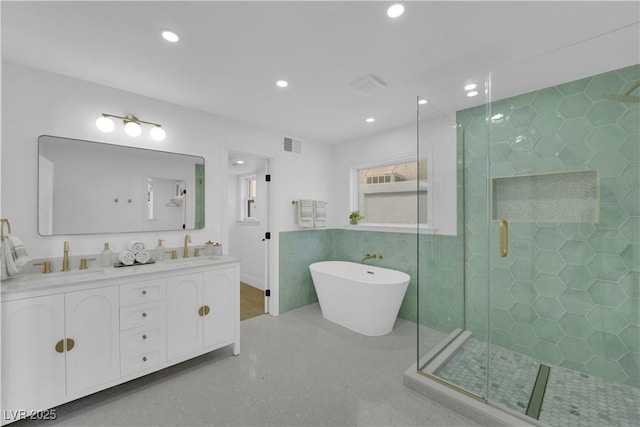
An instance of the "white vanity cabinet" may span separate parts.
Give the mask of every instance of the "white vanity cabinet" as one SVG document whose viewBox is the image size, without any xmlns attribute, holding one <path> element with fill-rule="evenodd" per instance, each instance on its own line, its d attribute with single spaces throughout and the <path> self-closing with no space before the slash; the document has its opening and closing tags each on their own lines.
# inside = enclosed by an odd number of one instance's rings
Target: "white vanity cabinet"
<svg viewBox="0 0 640 427">
<path fill-rule="evenodd" d="M 81 275 L 57 276 L 65 279 L 59 284 L 40 279 L 2 282 L 1 383 L 2 425 L 33 414 L 167 367 L 233 343 L 233 354 L 240 354 L 239 303 L 239 261 L 229 256 L 184 262 L 184 266 L 168 263 L 124 268 L 109 268 L 92 280 L 83 280 Z"/>
<path fill-rule="evenodd" d="M 225 268 L 217 270 L 187 275 L 168 279 L 167 288 L 167 300 L 171 302 L 167 307 L 167 356 L 169 360 L 180 358 L 211 347 L 220 347 L 234 342 L 235 328 L 234 318 L 238 317 L 235 290 L 239 282 L 236 268 Z"/>
<path fill-rule="evenodd" d="M 71 394 L 95 387 L 120 377 L 118 322 L 118 288 L 100 288 L 88 290 L 19 300 L 2 303 L 2 388 L 3 408 L 29 410 Z"/>
</svg>

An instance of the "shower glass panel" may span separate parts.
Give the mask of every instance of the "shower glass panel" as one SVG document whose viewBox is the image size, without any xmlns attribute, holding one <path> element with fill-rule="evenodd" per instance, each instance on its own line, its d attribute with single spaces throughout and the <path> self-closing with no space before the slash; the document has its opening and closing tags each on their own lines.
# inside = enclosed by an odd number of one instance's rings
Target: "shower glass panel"
<svg viewBox="0 0 640 427">
<path fill-rule="evenodd" d="M 633 93 L 640 79 L 639 64 L 516 94 L 506 92 L 519 67 L 537 67 L 525 62 L 493 73 L 482 81 L 487 90 L 485 99 L 451 114 L 443 106 L 419 107 L 418 132 L 418 153 L 433 151 L 433 139 L 441 138 L 433 127 L 432 117 L 455 118 L 456 130 L 457 223 L 455 235 L 440 235 L 437 220 L 432 223 L 434 234 L 418 235 L 418 369 L 423 375 L 519 417 L 554 426 L 637 425 L 640 400 L 640 98 Z M 545 69 L 550 81 L 561 70 Z M 428 189 L 436 191 L 439 181 L 433 178 Z M 434 172 L 443 162 L 434 157 Z M 435 213 L 439 203 L 432 193 Z"/>
<path fill-rule="evenodd" d="M 488 127 L 485 119 L 488 100 L 488 81 L 485 75 L 455 83 L 447 90 L 439 87 L 431 99 L 425 94 L 426 103 L 418 103 L 418 135 L 417 148 L 418 156 L 430 159 L 430 175 L 428 191 L 428 204 L 431 208 L 430 229 L 418 235 L 418 372 L 424 376 L 453 388 L 478 400 L 487 401 L 488 346 L 487 337 L 488 303 L 487 174 L 487 153 Z M 471 242 L 475 250 L 475 255 L 470 258 L 465 240 L 470 226 L 477 234 Z M 449 107 L 451 99 L 463 100 L 469 108 L 458 112 Z M 452 355 L 467 342 L 463 357 L 452 358 Z M 476 216 L 472 224 L 465 219 L 470 213 Z M 469 181 L 466 170 L 472 170 L 476 175 Z M 467 96 L 470 91 L 478 92 L 475 96 Z M 474 195 L 465 193 L 472 190 Z"/>
</svg>

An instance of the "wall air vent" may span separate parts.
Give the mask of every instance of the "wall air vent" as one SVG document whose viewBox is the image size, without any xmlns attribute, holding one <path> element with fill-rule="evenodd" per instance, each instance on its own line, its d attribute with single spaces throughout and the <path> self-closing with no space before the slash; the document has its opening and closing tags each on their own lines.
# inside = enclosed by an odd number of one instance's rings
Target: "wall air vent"
<svg viewBox="0 0 640 427">
<path fill-rule="evenodd" d="M 284 137 L 282 146 L 284 152 L 289 152 L 299 154 L 301 153 L 301 141 L 299 140 L 287 137 Z"/>
</svg>

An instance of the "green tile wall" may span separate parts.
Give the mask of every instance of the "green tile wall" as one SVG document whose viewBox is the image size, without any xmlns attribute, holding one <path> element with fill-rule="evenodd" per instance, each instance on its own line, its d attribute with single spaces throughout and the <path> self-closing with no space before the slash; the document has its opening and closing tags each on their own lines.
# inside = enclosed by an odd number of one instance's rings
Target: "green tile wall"
<svg viewBox="0 0 640 427">
<path fill-rule="evenodd" d="M 640 159 L 640 105 L 614 102 L 604 99 L 601 95 L 621 93 L 640 78 L 640 65 L 622 69 L 492 103 L 488 113 L 491 118 L 501 113 L 503 118 L 491 121 L 487 134 L 486 120 L 487 108 L 483 106 L 459 112 L 457 121 L 465 129 L 466 221 L 467 328 L 481 336 L 486 336 L 487 237 L 483 227 L 487 219 L 486 181 L 487 137 L 490 141 L 491 175 L 501 176 L 597 169 L 600 175 L 600 223 L 513 223 L 510 227 L 510 253 L 508 257 L 491 256 L 490 316 L 491 342 L 534 357 L 546 363 L 569 367 L 587 373 L 636 386 L 640 383 L 639 364 L 640 315 L 639 311 L 640 243 L 639 163 Z M 491 223 L 490 252 L 497 255 L 498 231 L 496 221 Z"/>
</svg>

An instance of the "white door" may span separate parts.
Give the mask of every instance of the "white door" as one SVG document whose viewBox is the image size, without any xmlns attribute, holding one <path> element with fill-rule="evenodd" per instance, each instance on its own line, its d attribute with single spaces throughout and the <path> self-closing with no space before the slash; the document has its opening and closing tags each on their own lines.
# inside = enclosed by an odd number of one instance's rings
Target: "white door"
<svg viewBox="0 0 640 427">
<path fill-rule="evenodd" d="M 205 348 L 231 342 L 234 338 L 234 318 L 239 315 L 235 302 L 235 288 L 239 286 L 235 268 L 227 268 L 221 270 L 213 271 L 204 273 L 204 306 L 209 308 L 205 309 L 204 324 L 204 346 Z"/>
<path fill-rule="evenodd" d="M 171 360 L 194 352 L 201 349 L 203 345 L 203 325 L 202 316 L 198 313 L 203 305 L 203 273 L 196 273 L 179 277 L 169 278 L 167 282 L 167 359 Z"/>
<path fill-rule="evenodd" d="M 72 394 L 119 378 L 120 374 L 119 325 L 119 295 L 117 286 L 69 293 L 65 294 L 67 393 Z"/>
<path fill-rule="evenodd" d="M 65 398 L 65 354 L 61 344 L 64 338 L 64 295 L 54 295 L 2 303 L 2 402 L 3 418 L 15 418 L 17 413 L 11 411 L 28 410 L 41 406 L 53 400 Z"/>
</svg>

